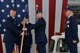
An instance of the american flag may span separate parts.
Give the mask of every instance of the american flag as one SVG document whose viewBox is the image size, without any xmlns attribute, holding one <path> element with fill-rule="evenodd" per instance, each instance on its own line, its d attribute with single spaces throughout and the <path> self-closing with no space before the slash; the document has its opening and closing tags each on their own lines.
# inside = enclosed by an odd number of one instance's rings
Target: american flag
<svg viewBox="0 0 80 53">
<path fill-rule="evenodd" d="M 28 16 L 29 15 L 30 23 L 31 22 L 35 22 L 33 21 L 35 18 L 35 13 L 34 15 L 35 9 L 34 10 L 35 6 L 39 9 L 43 11 L 43 17 L 45 18 L 47 26 L 46 24 L 46 34 L 48 38 L 49 42 L 51 38 L 51 36 L 53 36 L 55 32 L 64 32 L 65 19 L 65 15 L 64 12 L 65 14 L 65 9 L 67 5 L 68 1 L 69 0 L 27 0 L 29 1 L 25 0 L 0 0 L 0 32 L 3 33 L 4 33 L 5 30 L 3 29 L 5 29 L 4 26 L 5 21 L 4 21 L 8 15 L 9 18 L 9 10 L 11 6 L 12 8 L 12 6 L 16 8 L 17 12 L 17 17 L 18 17 L 17 21 L 18 25 L 20 23 L 22 18 L 27 15 Z M 48 49 L 47 48 L 47 53 L 48 53 Z M 28 10 L 29 12 L 29 13 L 28 15 Z M 29 11 L 28 8 L 29 7 Z M 25 8 L 26 10 L 24 10 Z M 26 15 L 25 12 L 26 11 Z"/>
<path fill-rule="evenodd" d="M 49 30 L 48 28 L 49 36 L 50 38 L 53 34 L 54 36 L 54 32 L 63 32 L 64 30 L 65 19 L 65 15 L 64 12 L 65 14 L 65 9 L 67 5 L 68 0 L 58 0 L 60 1 L 56 0 L 32 0 L 34 1 L 30 0 L 0 0 L 0 32 L 3 33 L 5 32 L 3 31 L 6 31 L 4 27 L 4 23 L 7 21 L 5 21 L 6 17 L 9 17 L 9 11 L 11 7 L 15 7 L 17 12 L 17 18 L 18 16 L 17 20 L 17 24 L 19 24 L 21 22 L 22 18 L 26 16 L 28 19 L 29 15 L 31 19 L 33 17 L 32 13 L 34 12 L 32 11 L 36 12 L 34 11 L 36 10 L 31 10 L 30 12 L 31 7 L 33 9 L 33 7 L 35 7 L 36 4 L 38 8 L 38 9 L 42 10 L 44 15 L 44 18 L 47 19 L 46 17 L 48 17 L 48 20 L 46 20 L 48 24 Z M 28 5 L 28 1 L 29 3 L 30 5 Z M 28 10 L 28 6 L 29 6 L 29 10 Z M 35 5 L 33 4 L 34 2 L 35 4 Z M 29 11 L 29 14 L 28 12 Z"/>
<path fill-rule="evenodd" d="M 16 9 L 17 13 L 16 17 L 18 17 L 16 23 L 17 21 L 17 25 L 20 23 L 23 18 L 23 17 L 27 17 L 28 19 L 28 0 L 0 0 L 0 33 L 4 33 L 6 30 L 4 26 L 5 26 L 5 24 L 7 17 L 11 16 L 9 14 L 10 8 L 14 7 Z"/>
</svg>

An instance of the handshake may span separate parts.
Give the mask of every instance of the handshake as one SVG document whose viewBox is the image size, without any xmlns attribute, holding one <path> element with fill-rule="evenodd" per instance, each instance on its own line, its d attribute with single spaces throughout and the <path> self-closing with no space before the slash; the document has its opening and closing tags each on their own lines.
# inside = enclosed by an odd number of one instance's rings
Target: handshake
<svg viewBox="0 0 80 53">
<path fill-rule="evenodd" d="M 28 19 L 27 20 L 25 16 L 23 20 L 21 23 L 23 26 L 22 30 L 27 30 L 27 28 L 26 27 L 29 22 Z"/>
<path fill-rule="evenodd" d="M 27 20 L 25 16 L 21 23 L 24 27 L 26 23 L 27 25 L 28 23 L 28 18 Z"/>
<path fill-rule="evenodd" d="M 24 31 L 20 34 L 22 35 L 26 34 L 23 32 L 27 30 L 26 25 L 29 23 L 28 18 L 27 20 L 25 16 L 21 23 L 23 26 L 22 30 Z"/>
</svg>

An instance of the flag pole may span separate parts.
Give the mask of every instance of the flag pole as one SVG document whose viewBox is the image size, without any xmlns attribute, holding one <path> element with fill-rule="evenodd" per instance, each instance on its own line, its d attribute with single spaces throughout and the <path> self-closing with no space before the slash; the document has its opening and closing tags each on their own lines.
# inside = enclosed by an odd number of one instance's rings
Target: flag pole
<svg viewBox="0 0 80 53">
<path fill-rule="evenodd" d="M 20 52 L 21 53 L 22 53 L 23 43 L 24 39 L 24 35 L 22 35 L 21 43 Z"/>
<path fill-rule="evenodd" d="M 21 53 L 22 53 L 23 44 L 24 40 L 24 35 L 22 35 L 21 43 L 20 52 Z M 23 23 L 23 32 L 25 32 L 25 23 Z"/>
</svg>

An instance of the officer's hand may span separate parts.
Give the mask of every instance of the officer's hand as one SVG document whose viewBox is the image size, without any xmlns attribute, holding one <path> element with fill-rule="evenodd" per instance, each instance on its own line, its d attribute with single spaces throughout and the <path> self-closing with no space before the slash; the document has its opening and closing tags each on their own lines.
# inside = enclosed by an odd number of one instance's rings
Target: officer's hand
<svg viewBox="0 0 80 53">
<path fill-rule="evenodd" d="M 75 40 L 73 40 L 73 44 L 77 43 L 77 41 Z"/>
</svg>

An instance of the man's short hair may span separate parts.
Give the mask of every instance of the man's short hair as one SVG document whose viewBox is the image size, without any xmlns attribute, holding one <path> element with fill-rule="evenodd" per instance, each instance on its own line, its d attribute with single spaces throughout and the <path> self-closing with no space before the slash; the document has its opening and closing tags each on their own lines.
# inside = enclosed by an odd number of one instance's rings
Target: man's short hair
<svg viewBox="0 0 80 53">
<path fill-rule="evenodd" d="M 10 10 L 16 11 L 16 9 L 14 8 L 10 8 Z"/>
</svg>

